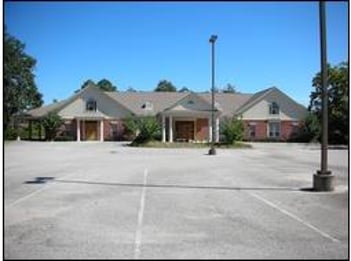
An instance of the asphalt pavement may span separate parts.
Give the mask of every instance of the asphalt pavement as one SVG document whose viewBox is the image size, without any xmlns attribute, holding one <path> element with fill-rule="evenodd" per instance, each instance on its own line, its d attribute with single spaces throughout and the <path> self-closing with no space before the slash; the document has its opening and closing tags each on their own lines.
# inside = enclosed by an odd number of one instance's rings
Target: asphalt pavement
<svg viewBox="0 0 351 261">
<path fill-rule="evenodd" d="M 320 146 L 315 144 L 254 143 L 252 149 L 217 149 L 217 155 L 207 155 L 209 149 L 170 149 L 132 148 L 116 142 L 35 142 L 17 141 L 4 143 L 4 259 L 211 259 L 349 259 L 349 187 L 348 150 L 338 148 L 329 151 L 329 167 L 335 177 L 335 190 L 331 192 L 311 192 L 313 174 L 320 168 Z"/>
</svg>

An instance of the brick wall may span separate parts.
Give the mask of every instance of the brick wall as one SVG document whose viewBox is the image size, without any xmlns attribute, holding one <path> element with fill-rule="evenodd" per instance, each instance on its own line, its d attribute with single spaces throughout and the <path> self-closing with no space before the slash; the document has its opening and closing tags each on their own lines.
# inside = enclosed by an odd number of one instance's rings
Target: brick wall
<svg viewBox="0 0 351 261">
<path fill-rule="evenodd" d="M 74 140 L 77 140 L 77 122 L 76 120 L 72 120 L 71 125 L 72 123 L 71 128 L 71 134 Z"/>
<path fill-rule="evenodd" d="M 245 131 L 244 139 L 253 141 L 258 140 L 256 141 L 263 140 L 268 140 L 270 139 L 267 135 L 269 121 L 244 121 Z M 280 138 L 277 140 L 285 141 L 289 140 L 294 133 L 297 129 L 302 123 L 301 122 L 291 121 L 280 121 Z M 250 137 L 250 129 L 249 124 L 251 124 L 256 127 L 255 128 L 255 137 Z"/>
<path fill-rule="evenodd" d="M 285 141 L 291 138 L 295 133 L 297 129 L 301 127 L 302 122 L 290 121 L 281 121 L 281 140 Z"/>
<path fill-rule="evenodd" d="M 197 119 L 196 124 L 196 140 L 200 141 L 204 140 L 208 140 L 208 119 L 204 118 L 202 119 Z"/>
<path fill-rule="evenodd" d="M 108 120 L 104 120 L 104 131 L 103 129 L 104 140 L 106 140 L 107 141 L 112 139 L 111 135 L 110 126 L 110 121 Z"/>
<path fill-rule="evenodd" d="M 259 140 L 263 140 L 267 139 L 267 121 L 244 121 L 245 132 L 244 137 L 245 140 L 253 140 L 251 141 Z M 251 137 L 249 131 L 249 124 L 252 124 L 254 127 L 255 125 L 255 136 Z"/>
</svg>

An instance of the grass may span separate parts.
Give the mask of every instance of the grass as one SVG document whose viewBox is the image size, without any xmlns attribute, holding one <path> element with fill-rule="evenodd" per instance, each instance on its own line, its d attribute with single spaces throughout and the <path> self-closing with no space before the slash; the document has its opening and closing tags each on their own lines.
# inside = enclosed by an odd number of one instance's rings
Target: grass
<svg viewBox="0 0 351 261">
<path fill-rule="evenodd" d="M 132 145 L 134 147 L 156 148 L 210 148 L 211 144 L 207 143 L 194 143 L 182 142 L 178 142 L 168 143 L 170 142 L 163 143 L 159 141 L 150 141 L 144 144 Z M 236 142 L 235 144 L 215 143 L 215 148 L 225 149 L 252 148 L 252 146 L 248 144 L 241 142 Z"/>
</svg>

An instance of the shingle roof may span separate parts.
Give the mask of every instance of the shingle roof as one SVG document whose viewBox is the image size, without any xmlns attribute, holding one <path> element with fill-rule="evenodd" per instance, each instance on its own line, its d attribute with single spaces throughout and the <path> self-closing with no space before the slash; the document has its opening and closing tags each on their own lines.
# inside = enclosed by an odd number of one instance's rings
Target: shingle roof
<svg viewBox="0 0 351 261">
<path fill-rule="evenodd" d="M 219 103 L 219 108 L 222 112 L 221 116 L 230 116 L 234 113 L 244 104 L 252 97 L 252 94 L 230 93 L 216 93 L 215 96 L 215 103 Z M 211 93 L 200 93 L 202 94 L 198 94 L 211 104 L 212 100 Z"/>
<path fill-rule="evenodd" d="M 136 115 L 142 115 L 145 113 L 145 109 L 143 109 L 143 105 L 145 105 L 147 101 L 152 104 L 153 110 L 148 112 L 150 115 L 155 115 L 173 105 L 180 100 L 190 93 L 166 92 L 108 92 L 104 92 L 109 96 L 123 105 L 131 111 Z"/>
<path fill-rule="evenodd" d="M 59 110 L 66 105 L 71 98 L 69 99 L 63 100 L 59 102 L 58 102 L 48 105 L 36 108 L 23 113 L 26 116 L 30 116 L 35 118 L 39 118 L 44 116 L 53 111 L 57 111 Z"/>
<path fill-rule="evenodd" d="M 125 107 L 136 115 L 155 115 L 173 106 L 191 93 L 187 92 L 182 93 L 176 92 L 103 92 L 108 96 Z M 276 87 L 272 87 L 256 93 L 255 94 L 229 93 L 216 93 L 215 96 L 216 106 L 221 112 L 221 116 L 230 116 L 234 114 L 241 113 L 248 109 L 264 96 Z M 26 115 L 34 117 L 41 117 L 52 111 L 59 111 L 79 96 L 82 90 L 65 100 L 45 106 L 28 111 Z M 194 93 L 210 104 L 211 104 L 211 93 Z M 151 109 L 147 110 L 144 108 L 147 103 L 152 104 Z"/>
<path fill-rule="evenodd" d="M 274 89 L 276 87 L 272 87 L 261 91 L 254 94 L 239 108 L 238 109 L 235 113 L 238 114 L 242 113 L 253 105 L 263 97 Z"/>
</svg>

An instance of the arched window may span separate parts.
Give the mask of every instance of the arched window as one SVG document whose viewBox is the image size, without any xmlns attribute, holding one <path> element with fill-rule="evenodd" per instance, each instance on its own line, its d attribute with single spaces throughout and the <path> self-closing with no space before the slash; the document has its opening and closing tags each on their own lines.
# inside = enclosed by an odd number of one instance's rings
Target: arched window
<svg viewBox="0 0 351 261">
<path fill-rule="evenodd" d="M 280 109 L 278 104 L 276 102 L 272 102 L 269 107 L 269 114 L 278 114 L 280 113 Z"/>
<path fill-rule="evenodd" d="M 95 100 L 91 98 L 87 100 L 86 105 L 86 110 L 89 111 L 96 111 L 97 105 Z"/>
</svg>

